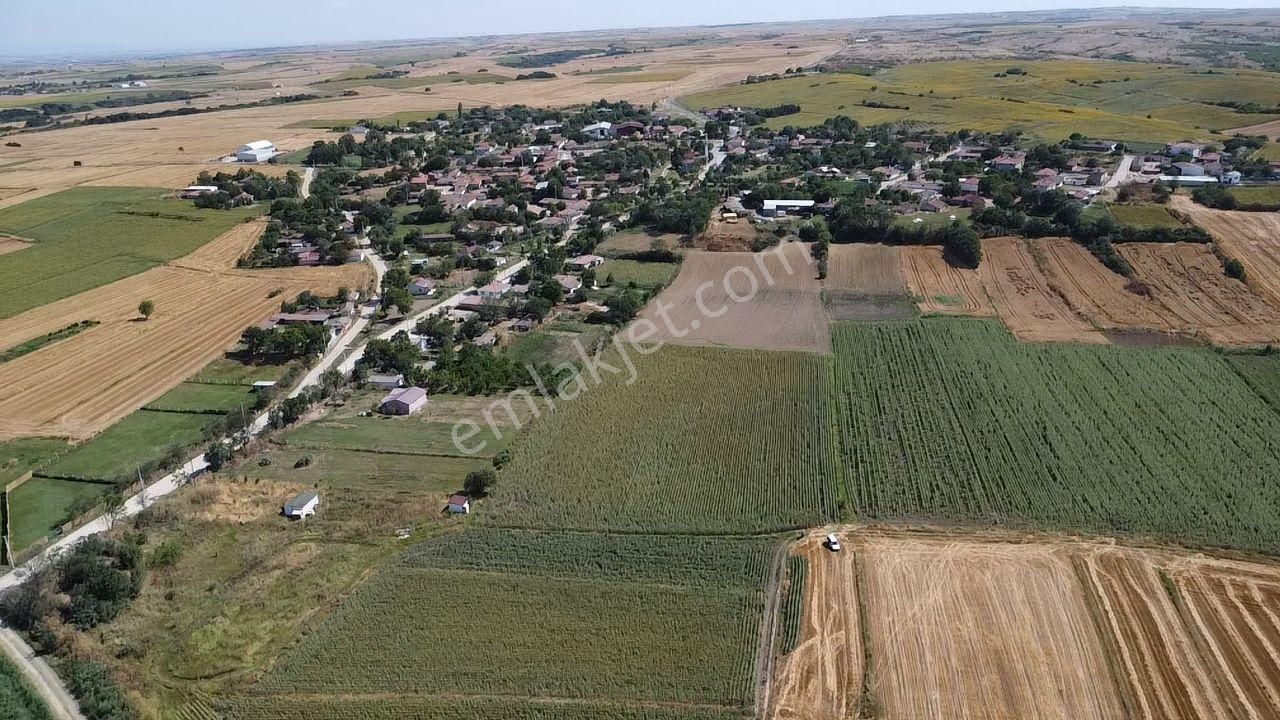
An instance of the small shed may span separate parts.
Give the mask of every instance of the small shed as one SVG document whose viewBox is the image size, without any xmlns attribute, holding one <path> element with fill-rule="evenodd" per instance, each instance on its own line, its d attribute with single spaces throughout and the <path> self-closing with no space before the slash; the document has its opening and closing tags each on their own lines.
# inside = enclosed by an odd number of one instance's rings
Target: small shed
<svg viewBox="0 0 1280 720">
<path fill-rule="evenodd" d="M 470 506 L 470 499 L 467 495 L 459 493 L 449 497 L 447 507 L 447 511 L 451 514 L 469 514 Z"/>
<path fill-rule="evenodd" d="M 379 406 L 379 410 L 384 414 L 404 416 L 411 415 L 420 410 L 427 405 L 428 399 L 426 391 L 418 386 L 393 390 L 383 399 Z"/>
<path fill-rule="evenodd" d="M 288 518 L 300 520 L 314 515 L 319 503 L 319 494 L 315 491 L 305 491 L 296 495 L 282 507 L 282 512 Z"/>
<path fill-rule="evenodd" d="M 367 381 L 370 386 L 384 390 L 394 390 L 400 388 L 403 384 L 403 375 L 399 374 L 373 374 L 369 376 Z"/>
</svg>

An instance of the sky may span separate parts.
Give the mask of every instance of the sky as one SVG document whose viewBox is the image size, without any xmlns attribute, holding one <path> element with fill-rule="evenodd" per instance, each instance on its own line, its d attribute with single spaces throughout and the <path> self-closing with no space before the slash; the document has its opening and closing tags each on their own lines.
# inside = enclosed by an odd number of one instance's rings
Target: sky
<svg viewBox="0 0 1280 720">
<path fill-rule="evenodd" d="M 0 55 L 12 58 L 259 48 L 290 45 L 640 27 L 660 27 L 958 12 L 963 6 L 951 0 L 808 0 L 799 3 L 774 0 L 573 0 L 239 0 L 0 0 Z M 1134 5 L 1158 7 L 1279 7 L 1280 0 L 991 0 L 962 8 L 986 12 Z"/>
</svg>

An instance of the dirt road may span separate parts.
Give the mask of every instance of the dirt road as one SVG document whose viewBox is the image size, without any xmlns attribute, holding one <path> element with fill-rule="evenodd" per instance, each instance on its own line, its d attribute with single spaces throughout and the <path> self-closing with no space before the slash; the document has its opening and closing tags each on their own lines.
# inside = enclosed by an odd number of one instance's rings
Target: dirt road
<svg viewBox="0 0 1280 720">
<path fill-rule="evenodd" d="M 56 674 L 43 659 L 35 655 L 34 651 L 13 631 L 7 628 L 0 627 L 0 652 L 4 653 L 20 671 L 26 681 L 44 701 L 53 720 L 85 720 L 79 709 L 78 705 Z"/>
</svg>

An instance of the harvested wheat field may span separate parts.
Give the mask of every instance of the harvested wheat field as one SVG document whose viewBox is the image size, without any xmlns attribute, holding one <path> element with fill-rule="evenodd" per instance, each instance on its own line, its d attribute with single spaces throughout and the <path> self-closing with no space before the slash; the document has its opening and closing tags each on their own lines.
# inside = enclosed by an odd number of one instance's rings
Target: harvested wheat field
<svg viewBox="0 0 1280 720">
<path fill-rule="evenodd" d="M 1231 212 L 1214 210 L 1201 206 L 1182 196 L 1176 196 L 1170 201 L 1178 210 L 1188 215 L 1195 223 L 1209 232 L 1216 242 L 1227 255 L 1240 261 L 1246 267 L 1246 283 L 1276 307 L 1280 307 L 1280 213 L 1260 212 Z"/>
<path fill-rule="evenodd" d="M 999 317 L 1015 336 L 1026 341 L 1074 342 L 1106 344 L 1105 336 L 1078 317 L 1054 291 L 1033 256 L 1027 243 L 1017 238 L 996 238 L 982 240 L 983 256 L 978 271 Z"/>
<path fill-rule="evenodd" d="M 928 314 L 945 314 L 987 317 L 994 316 L 995 312 L 987 295 L 979 271 L 953 267 L 944 259 L 942 248 L 935 246 L 910 246 L 901 248 L 902 272 L 921 312 Z"/>
<path fill-rule="evenodd" d="M 1129 281 L 1105 267 L 1085 248 L 1069 239 L 1057 238 L 1030 241 L 1051 289 L 1078 315 L 1089 319 L 1094 326 L 1107 330 L 1150 330 L 1170 333 L 1189 330 L 1157 302 L 1139 293 L 1128 291 Z"/>
<path fill-rule="evenodd" d="M 371 282 L 372 270 L 366 265 L 259 272 L 184 268 L 182 260 L 218 257 L 226 245 L 242 246 L 246 242 L 245 227 L 238 227 L 207 246 L 172 265 L 166 265 L 8 319 L 0 321 L 0 346 L 6 348 L 85 320 L 96 320 L 102 324 L 0 366 L 0 439 L 30 436 L 64 436 L 76 439 L 88 438 L 156 398 L 234 345 L 243 330 L 274 312 L 282 299 L 306 290 L 332 294 L 341 286 L 360 288 Z M 141 299 L 152 299 L 157 310 L 149 321 L 138 321 L 136 309 Z"/>
<path fill-rule="evenodd" d="M 1214 343 L 1227 346 L 1240 346 L 1264 344 L 1280 339 L 1280 310 L 1244 283 L 1226 276 L 1219 261 L 1207 245 L 1181 243 L 1176 244 L 1129 243 L 1117 246 L 1120 253 L 1133 267 L 1138 278 L 1150 287 L 1154 299 L 1168 310 L 1171 322 L 1197 330 Z"/>
<path fill-rule="evenodd" d="M 808 564 L 803 599 L 803 617 L 799 644 L 779 663 L 772 687 L 769 717 L 779 720 L 842 720 L 856 716 L 862 687 L 863 656 L 858 598 L 857 555 L 853 552 L 832 553 L 823 544 L 823 533 L 812 533 L 796 544 L 793 553 L 804 557 Z"/>
<path fill-rule="evenodd" d="M 1116 685 L 1109 681 L 1107 660 L 1069 554 L 1056 546 L 870 539 L 858 550 L 863 556 L 871 666 L 870 687 L 886 717 L 907 719 L 1086 718 L 1101 720 L 1126 716 Z"/>
<path fill-rule="evenodd" d="M 826 282 L 828 290 L 864 296 L 900 296 L 906 294 L 906 286 L 902 272 L 901 248 L 894 246 L 858 244 L 843 244 L 830 246 L 829 270 Z"/>
<path fill-rule="evenodd" d="M 764 253 L 718 253 L 698 251 L 688 253 L 674 282 L 644 309 L 630 331 L 643 339 L 686 345 L 732 347 L 754 349 L 791 350 L 831 353 L 830 332 L 821 299 L 821 286 L 807 245 L 789 242 Z M 657 332 L 644 336 L 649 322 L 656 326 Z"/>
</svg>

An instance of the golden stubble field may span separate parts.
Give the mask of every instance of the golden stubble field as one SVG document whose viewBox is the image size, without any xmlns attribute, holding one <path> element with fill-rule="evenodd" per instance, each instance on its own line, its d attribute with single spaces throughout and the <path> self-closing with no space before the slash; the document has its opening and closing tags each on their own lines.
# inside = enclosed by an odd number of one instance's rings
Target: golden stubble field
<svg viewBox="0 0 1280 720">
<path fill-rule="evenodd" d="M 967 535 L 841 527 L 844 551 L 832 554 L 820 542 L 830 528 L 812 532 L 792 548 L 808 562 L 800 638 L 795 650 L 779 659 L 767 717 L 820 720 L 877 717 L 894 719 L 1085 718 L 1096 719 L 1271 718 L 1280 715 L 1280 615 L 1280 566 L 1269 560 L 1243 561 L 1170 550 L 1127 548 L 1099 541 L 996 533 Z"/>
<path fill-rule="evenodd" d="M 249 271 L 234 269 L 235 260 L 257 239 L 265 225 L 257 222 L 239 226 L 193 253 L 171 263 L 61 301 L 0 321 L 0 347 L 10 347 L 84 320 L 96 320 L 102 324 L 0 366 L 0 439 L 36 436 L 90 437 L 155 399 L 233 346 L 244 329 L 276 311 L 281 301 L 306 290 L 330 295 L 342 286 L 361 290 L 372 281 L 373 270 L 365 264 L 328 268 L 298 268 Z M 150 320 L 140 321 L 136 309 L 143 298 L 153 300 L 157 310 Z"/>
</svg>

